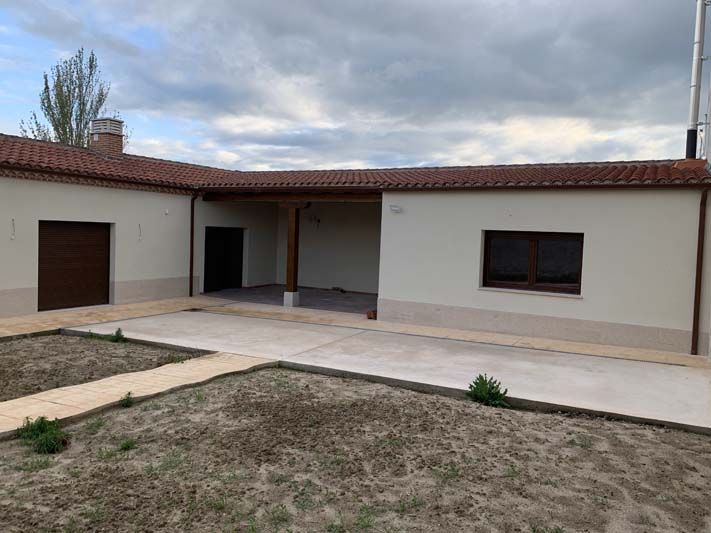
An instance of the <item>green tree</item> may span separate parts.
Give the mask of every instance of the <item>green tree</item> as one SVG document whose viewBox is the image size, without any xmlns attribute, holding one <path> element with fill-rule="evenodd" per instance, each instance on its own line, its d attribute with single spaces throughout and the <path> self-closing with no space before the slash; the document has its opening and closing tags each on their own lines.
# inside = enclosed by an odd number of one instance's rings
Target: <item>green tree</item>
<svg viewBox="0 0 711 533">
<path fill-rule="evenodd" d="M 50 74 L 44 73 L 44 85 L 40 97 L 40 109 L 47 123 L 39 119 L 36 112 L 32 112 L 28 121 L 20 121 L 20 129 L 22 136 L 43 140 L 53 141 L 71 145 L 84 147 L 88 146 L 91 120 L 98 117 L 106 102 L 110 88 L 110 84 L 102 80 L 97 58 L 93 50 L 87 55 L 81 47 L 73 57 L 58 62 L 51 70 Z"/>
</svg>

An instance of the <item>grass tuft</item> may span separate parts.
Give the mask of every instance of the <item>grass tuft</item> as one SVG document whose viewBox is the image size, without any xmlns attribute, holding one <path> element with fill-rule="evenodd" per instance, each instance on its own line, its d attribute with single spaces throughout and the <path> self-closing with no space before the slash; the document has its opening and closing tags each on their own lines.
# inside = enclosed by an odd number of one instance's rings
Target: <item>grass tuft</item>
<svg viewBox="0 0 711 533">
<path fill-rule="evenodd" d="M 127 340 L 123 333 L 121 328 L 118 328 L 114 333 L 107 336 L 107 340 L 111 342 L 118 343 L 122 343 L 127 342 Z"/>
<path fill-rule="evenodd" d="M 131 392 L 129 391 L 118 401 L 118 405 L 121 407 L 125 408 L 129 408 L 133 406 L 135 401 L 133 396 Z"/>
<path fill-rule="evenodd" d="M 32 448 L 36 453 L 43 454 L 53 454 L 58 453 L 65 449 L 69 443 L 69 437 L 61 428 L 58 419 L 51 421 L 42 416 L 34 420 L 26 419 L 22 426 L 17 431 L 17 435 L 24 443 Z"/>
<path fill-rule="evenodd" d="M 119 451 L 121 451 L 126 452 L 136 448 L 137 444 L 136 440 L 131 438 L 129 438 L 120 442 L 118 447 Z"/>
<path fill-rule="evenodd" d="M 452 463 L 432 468 L 432 471 L 435 477 L 443 483 L 447 483 L 454 480 L 458 479 L 461 475 L 461 471 L 458 465 Z"/>
<path fill-rule="evenodd" d="M 355 526 L 358 530 L 363 531 L 367 531 L 373 529 L 375 525 L 375 514 L 373 508 L 364 504 L 360 509 L 355 522 Z"/>
<path fill-rule="evenodd" d="M 584 449 L 588 449 L 592 448 L 593 444 L 593 440 L 591 436 L 585 434 L 581 434 L 577 436 L 572 438 L 568 442 L 569 446 L 579 447 Z"/>
<path fill-rule="evenodd" d="M 285 505 L 281 504 L 275 506 L 269 510 L 267 514 L 267 518 L 270 524 L 276 529 L 289 523 L 291 519 L 291 515 Z"/>
<path fill-rule="evenodd" d="M 17 467 L 17 470 L 25 472 L 34 472 L 46 469 L 52 466 L 52 461 L 47 457 L 42 457 L 40 458 L 34 458 L 26 461 Z"/>
</svg>

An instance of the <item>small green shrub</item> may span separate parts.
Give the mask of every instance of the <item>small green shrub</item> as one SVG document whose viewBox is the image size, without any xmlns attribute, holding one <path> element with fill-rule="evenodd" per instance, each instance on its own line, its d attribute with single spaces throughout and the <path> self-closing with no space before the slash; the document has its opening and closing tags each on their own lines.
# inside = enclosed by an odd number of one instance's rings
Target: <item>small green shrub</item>
<svg viewBox="0 0 711 533">
<path fill-rule="evenodd" d="M 123 333 L 121 328 L 119 328 L 112 334 L 107 336 L 107 339 L 111 342 L 118 343 L 122 343 L 127 342 L 127 340 Z"/>
<path fill-rule="evenodd" d="M 476 402 L 489 406 L 507 408 L 511 406 L 505 400 L 508 389 L 502 390 L 500 382 L 491 377 L 491 378 L 484 374 L 479 374 L 474 381 L 470 384 L 469 389 L 466 394 L 471 399 Z"/>
<path fill-rule="evenodd" d="M 56 419 L 52 421 L 43 416 L 41 416 L 33 420 L 26 418 L 22 426 L 17 429 L 17 437 L 24 441 L 31 441 L 35 439 L 40 435 L 59 428 L 59 423 Z"/>
<path fill-rule="evenodd" d="M 135 448 L 137 444 L 136 440 L 131 438 L 129 438 L 120 442 L 118 449 L 121 451 L 125 452 L 131 450 Z"/>
<path fill-rule="evenodd" d="M 54 454 L 63 451 L 67 446 L 69 441 L 67 436 L 63 431 L 59 430 L 58 431 L 54 431 L 40 435 L 33 443 L 32 447 L 35 452 L 41 454 Z"/>
<path fill-rule="evenodd" d="M 17 430 L 17 436 L 37 453 L 44 454 L 51 454 L 58 453 L 65 449 L 69 443 L 68 435 L 61 428 L 57 419 L 51 421 L 42 416 L 33 421 L 28 418 L 24 422 L 22 427 Z"/>
<path fill-rule="evenodd" d="M 121 407 L 126 408 L 132 407 L 134 403 L 134 399 L 131 392 L 129 391 L 118 401 L 118 405 Z"/>
</svg>

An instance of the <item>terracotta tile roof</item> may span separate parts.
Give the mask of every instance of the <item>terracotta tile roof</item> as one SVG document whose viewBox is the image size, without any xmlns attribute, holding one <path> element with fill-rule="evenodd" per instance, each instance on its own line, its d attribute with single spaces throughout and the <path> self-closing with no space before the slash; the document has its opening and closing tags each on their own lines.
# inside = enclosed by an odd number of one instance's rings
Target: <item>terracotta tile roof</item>
<svg viewBox="0 0 711 533">
<path fill-rule="evenodd" d="M 595 186 L 654 186 L 711 184 L 711 175 L 701 162 L 684 165 L 671 161 L 658 161 L 505 165 L 420 168 L 396 168 L 392 169 L 244 172 L 229 176 L 229 180 L 212 184 L 210 188 L 269 189 L 306 188 L 361 188 L 381 190 L 402 189 L 459 189 L 482 188 L 537 188 Z"/>
<path fill-rule="evenodd" d="M 37 141 L 25 138 L 0 134 L 0 167 L 29 171 L 54 173 L 152 185 L 190 188 L 215 181 L 228 179 L 234 171 L 126 154 L 111 156 L 92 150 L 48 142 Z"/>
<path fill-rule="evenodd" d="M 188 191 L 197 189 L 216 191 L 235 190 L 244 191 L 289 190 L 293 191 L 324 190 L 370 191 L 412 189 L 532 188 L 676 186 L 711 185 L 711 175 L 702 161 L 648 161 L 478 166 L 353 170 L 257 171 L 241 172 L 125 154 L 118 156 L 110 156 L 90 150 L 0 134 L 0 168 L 6 176 L 94 184 L 113 183 L 107 186 L 144 186 Z"/>
</svg>

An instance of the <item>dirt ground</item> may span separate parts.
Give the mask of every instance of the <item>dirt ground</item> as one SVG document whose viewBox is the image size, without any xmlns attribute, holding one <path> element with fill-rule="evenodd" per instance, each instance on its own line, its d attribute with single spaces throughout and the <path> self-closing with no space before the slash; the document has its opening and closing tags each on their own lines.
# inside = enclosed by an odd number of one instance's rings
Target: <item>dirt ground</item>
<svg viewBox="0 0 711 533">
<path fill-rule="evenodd" d="M 599 531 L 632 532 L 711 531 L 711 437 L 602 419 L 485 408 L 464 400 L 421 394 L 371 383 L 275 369 L 225 378 L 122 409 L 115 409 L 68 427 L 72 440 L 68 449 L 56 456 L 36 456 L 16 441 L 0 442 L 0 512 L 4 531 L 291 531 L 458 532 L 465 531 L 548 532 Z"/>
<path fill-rule="evenodd" d="M 195 356 L 199 352 L 182 352 L 132 343 L 114 343 L 103 340 L 80 337 L 52 335 L 4 341 L 0 341 L 0 401 L 16 398 L 59 387 L 78 384 L 100 379 L 117 374 L 150 369 L 165 364 Z"/>
</svg>

